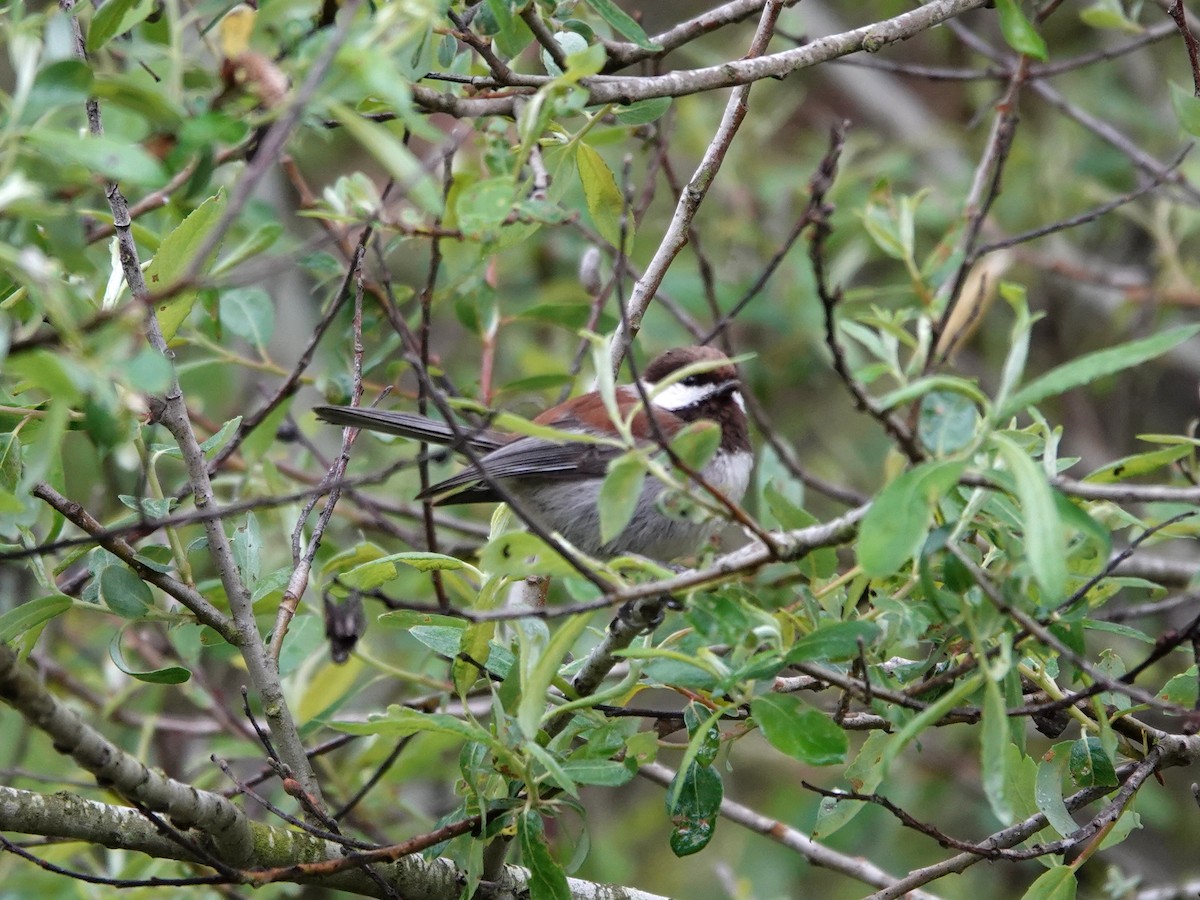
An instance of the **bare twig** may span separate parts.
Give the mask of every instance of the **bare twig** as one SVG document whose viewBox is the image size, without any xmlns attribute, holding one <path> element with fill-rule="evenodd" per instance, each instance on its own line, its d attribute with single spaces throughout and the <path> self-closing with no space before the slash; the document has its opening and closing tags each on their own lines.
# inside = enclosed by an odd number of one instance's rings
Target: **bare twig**
<svg viewBox="0 0 1200 900">
<path fill-rule="evenodd" d="M 716 176 L 748 109 L 749 82 L 736 86 L 727 103 L 718 129 L 691 179 L 680 194 L 675 212 L 654 255 L 645 272 L 632 289 L 623 318 L 610 344 L 610 358 L 614 372 L 618 371 L 632 341 L 640 329 L 641 321 L 670 265 L 686 243 L 691 223 L 711 184 Z M 772 35 L 775 23 L 782 8 L 782 0 L 767 0 L 755 35 L 744 61 L 752 62 L 764 53 Z"/>
</svg>

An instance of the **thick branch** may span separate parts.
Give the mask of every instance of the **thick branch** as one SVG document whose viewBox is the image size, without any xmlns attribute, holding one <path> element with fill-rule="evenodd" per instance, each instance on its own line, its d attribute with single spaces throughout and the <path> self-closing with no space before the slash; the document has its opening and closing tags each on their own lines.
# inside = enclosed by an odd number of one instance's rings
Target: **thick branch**
<svg viewBox="0 0 1200 900">
<path fill-rule="evenodd" d="M 139 851 L 153 857 L 203 863 L 174 841 L 158 832 L 152 823 L 135 810 L 89 800 L 62 791 L 51 796 L 0 786 L 0 830 L 83 841 L 112 849 Z M 245 867 L 255 869 L 285 868 L 296 863 L 338 859 L 344 848 L 300 831 L 253 822 L 248 824 Z M 396 861 L 375 864 L 372 869 L 392 891 L 404 897 L 420 897 L 429 900 L 458 900 L 465 876 L 449 859 L 426 860 L 416 853 Z M 346 869 L 320 877 L 298 874 L 290 880 L 366 896 L 384 897 L 379 885 L 361 869 Z M 632 889 L 567 879 L 574 900 L 664 900 L 656 896 Z M 529 872 L 511 865 L 504 872 L 504 885 L 515 897 L 528 892 Z M 205 846 L 206 836 L 199 828 L 186 835 Z"/>
<path fill-rule="evenodd" d="M 94 775 L 99 783 L 154 812 L 166 813 L 177 827 L 184 830 L 196 827 L 208 835 L 220 858 L 234 867 L 244 865 L 249 854 L 249 825 L 242 812 L 225 798 L 164 776 L 109 741 L 51 694 L 42 684 L 33 669 L 20 661 L 16 653 L 5 644 L 0 644 L 0 698 L 19 712 L 31 726 L 47 734 L 58 751 L 69 755 L 82 767 Z M 0 803 L 0 813 L 7 817 L 12 812 Z"/>
</svg>

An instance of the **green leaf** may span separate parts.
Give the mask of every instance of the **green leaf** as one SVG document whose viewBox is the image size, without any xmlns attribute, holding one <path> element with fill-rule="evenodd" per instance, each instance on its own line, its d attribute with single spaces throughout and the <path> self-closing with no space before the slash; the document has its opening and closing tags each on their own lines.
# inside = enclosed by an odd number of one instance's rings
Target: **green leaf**
<svg viewBox="0 0 1200 900">
<path fill-rule="evenodd" d="M 1002 824 L 1009 825 L 1017 821 L 1012 802 L 1007 793 L 1010 781 L 1006 766 L 1010 758 L 1007 750 L 1011 741 L 1006 706 L 1000 684 L 990 679 L 985 684 L 980 755 L 983 787 L 993 813 Z"/>
<path fill-rule="evenodd" d="M 620 34 L 643 49 L 654 51 L 662 50 L 661 46 L 651 42 L 638 22 L 611 0 L 586 0 L 587 4 L 608 24 Z"/>
<path fill-rule="evenodd" d="M 864 742 L 857 756 L 845 771 L 846 782 L 859 792 L 868 794 L 874 792 L 881 782 L 885 772 L 886 752 L 891 736 L 884 731 L 875 731 Z M 824 797 L 820 803 L 813 837 L 819 839 L 827 838 L 857 816 L 868 804 L 862 801 Z"/>
<path fill-rule="evenodd" d="M 562 769 L 575 783 L 580 784 L 614 787 L 623 785 L 634 777 L 635 771 L 620 761 L 602 759 L 583 759 L 568 761 L 562 764 Z"/>
<path fill-rule="evenodd" d="M 1200 325 L 1188 325 L 1169 329 L 1146 338 L 1133 341 L 1114 347 L 1090 353 L 1057 367 L 1023 387 L 1005 405 L 998 418 L 1006 418 L 1049 397 L 1056 396 L 1066 391 L 1089 383 L 1095 380 L 1136 366 L 1162 355 L 1200 333 Z"/>
<path fill-rule="evenodd" d="M 1107 464 L 1086 476 L 1083 480 L 1092 483 L 1112 483 L 1144 475 L 1171 464 L 1193 453 L 1195 448 L 1185 444 L 1165 447 L 1139 454 L 1128 456 Z"/>
<path fill-rule="evenodd" d="M 422 732 L 449 735 L 494 747 L 498 744 L 486 729 L 470 721 L 447 714 L 428 713 L 393 704 L 389 706 L 385 714 L 371 714 L 365 722 L 338 721 L 330 723 L 331 727 L 350 734 L 400 737 Z"/>
<path fill-rule="evenodd" d="M 1163 702 L 1190 709 L 1196 704 L 1199 692 L 1198 683 L 1197 666 L 1193 665 L 1183 673 L 1176 675 L 1169 679 L 1157 695 Z"/>
<path fill-rule="evenodd" d="M 113 638 L 109 645 L 109 656 L 114 665 L 122 672 L 136 679 L 147 683 L 172 685 L 185 683 L 190 680 L 191 672 L 187 668 L 176 665 L 171 665 L 156 669 L 143 671 L 135 669 L 124 659 L 120 644 L 125 629 L 121 629 Z M 106 572 L 119 568 L 111 565 Z"/>
<path fill-rule="evenodd" d="M 93 74 L 91 68 L 77 59 L 64 59 L 49 65 L 39 71 L 28 98 L 26 117 L 31 109 L 38 116 L 44 115 L 47 111 L 63 106 L 82 105 L 89 97 L 93 83 Z"/>
<path fill-rule="evenodd" d="M 260 225 L 247 237 L 218 262 L 213 269 L 213 275 L 219 275 L 229 271 L 244 262 L 264 252 L 272 246 L 284 232 L 284 228 L 279 222 L 267 222 Z"/>
<path fill-rule="evenodd" d="M 719 716 L 710 709 L 692 701 L 684 710 L 684 719 L 689 735 L 689 751 L 694 750 L 692 757 L 700 766 L 709 766 L 713 764 L 721 746 L 721 733 L 719 727 Z"/>
<path fill-rule="evenodd" d="M 992 439 L 1015 481 L 1024 537 L 1022 543 L 1031 571 L 1043 594 L 1042 605 L 1057 603 L 1065 594 L 1068 576 L 1067 563 L 1067 542 L 1062 520 L 1059 514 L 1054 494 L 1041 467 L 1013 441 L 1004 434 L 992 434 Z"/>
<path fill-rule="evenodd" d="M 251 344 L 260 351 L 265 351 L 275 328 L 275 310 L 269 294 L 261 288 L 232 288 L 221 292 L 219 303 L 219 314 L 222 326 Z"/>
<path fill-rule="evenodd" d="M 794 695 L 770 693 L 756 697 L 751 704 L 751 713 L 767 741 L 781 752 L 812 765 L 828 765 L 843 762 L 849 747 L 847 734 L 824 714 L 810 707 Z"/>
<path fill-rule="evenodd" d="M 67 595 L 57 594 L 42 597 L 22 603 L 0 616 L 0 644 L 8 643 L 25 633 L 40 626 L 71 608 L 73 601 Z"/>
<path fill-rule="evenodd" d="M 537 640 L 527 647 L 525 639 L 532 632 L 524 626 L 532 625 L 536 628 L 545 624 L 520 621 L 517 627 L 521 640 L 521 653 L 519 658 L 521 666 L 521 698 L 517 713 L 518 723 L 527 739 L 535 741 L 542 719 L 548 715 L 546 699 L 551 685 L 574 644 L 590 622 L 590 615 L 575 615 L 559 626 L 537 655 L 527 652 L 541 641 Z"/>
<path fill-rule="evenodd" d="M 870 507 L 863 520 L 858 545 L 858 560 L 870 577 L 885 577 L 894 573 L 916 554 L 925 541 L 930 523 L 934 503 L 954 485 L 965 466 L 965 462 L 949 460 L 922 464 L 902 474 L 885 487 Z"/>
<path fill-rule="evenodd" d="M 244 523 L 235 527 L 231 542 L 231 550 L 240 575 L 246 586 L 252 590 L 258 581 L 261 573 L 261 555 L 263 543 L 257 519 L 253 512 L 249 512 Z"/>
<path fill-rule="evenodd" d="M 1033 25 L 1026 17 L 1015 0 L 996 0 L 1002 34 L 1009 46 L 1018 52 L 1045 61 L 1048 55 L 1045 42 Z"/>
<path fill-rule="evenodd" d="M 448 627 L 460 632 L 468 626 L 467 621 L 456 617 L 413 610 L 394 610 L 380 614 L 376 620 L 381 627 L 392 628 L 406 631 L 416 626 L 427 626 Z"/>
<path fill-rule="evenodd" d="M 975 403 L 967 397 L 959 393 L 943 391 L 933 391 L 922 397 L 918 425 L 918 435 L 923 445 L 938 455 L 947 455 L 965 449 L 975 438 L 980 418 Z"/>
<path fill-rule="evenodd" d="M 1021 900 L 1072 900 L 1076 897 L 1077 881 L 1074 867 L 1066 865 L 1056 865 L 1038 877 L 1023 895 Z"/>
<path fill-rule="evenodd" d="M 587 51 L 589 46 L 587 39 L 576 32 L 560 31 L 554 34 L 554 40 L 560 48 L 565 59 L 570 60 L 571 57 Z M 541 55 L 543 66 L 550 75 L 562 75 L 563 71 L 554 61 L 548 50 L 542 48 Z M 600 70 L 598 69 L 587 74 L 594 74 Z M 603 46 L 599 45 L 602 52 Z"/>
<path fill-rule="evenodd" d="M 165 393 L 170 384 L 173 373 L 171 363 L 159 351 L 146 346 L 125 364 L 124 371 L 128 385 L 141 392 L 156 395 Z"/>
<path fill-rule="evenodd" d="M 176 283 L 194 262 L 195 257 L 226 207 L 226 196 L 223 189 L 202 203 L 164 238 L 146 270 L 146 284 L 152 292 L 164 291 Z M 198 296 L 196 290 L 184 290 L 156 303 L 156 313 L 164 338 L 168 341 L 173 339 L 179 327 L 187 318 Z"/>
<path fill-rule="evenodd" d="M 672 102 L 672 97 L 661 97 L 638 101 L 619 108 L 614 111 L 614 117 L 623 125 L 635 126 L 649 123 L 656 120 L 666 113 Z"/>
<path fill-rule="evenodd" d="M 417 203 L 427 214 L 438 215 L 442 212 L 442 196 L 441 191 L 421 162 L 389 128 L 387 124 L 370 121 L 344 104 L 334 101 L 329 104 L 330 115 L 343 126 L 348 134 L 352 137 L 385 168 L 401 188 L 406 198 Z"/>
<path fill-rule="evenodd" d="M 125 33 L 148 17 L 153 11 L 155 7 L 153 0 L 108 0 L 95 12 L 88 30 L 86 45 L 88 53 L 95 53 L 117 35 Z"/>
<path fill-rule="evenodd" d="M 1101 786 L 1106 787 L 1116 787 L 1118 782 L 1113 764 L 1101 745 L 1100 738 L 1093 736 L 1088 736 L 1076 740 L 1072 746 L 1069 761 L 1069 771 L 1073 781 L 1078 788 Z"/>
<path fill-rule="evenodd" d="M 597 502 L 599 515 L 601 541 L 606 544 L 622 533 L 631 520 L 641 496 L 642 488 L 646 474 L 645 464 L 638 453 L 633 452 L 623 455 L 612 461 L 601 485 Z"/>
<path fill-rule="evenodd" d="M 460 653 L 462 645 L 466 623 L 444 623 L 437 622 L 427 625 L 409 625 L 408 629 L 411 635 L 421 643 L 442 657 L 449 659 L 453 659 Z"/>
<path fill-rule="evenodd" d="M 912 246 L 906 245 L 895 221 L 887 209 L 869 202 L 862 212 L 862 219 L 865 230 L 878 247 L 891 257 L 903 261 L 911 258 Z"/>
<path fill-rule="evenodd" d="M 673 825 L 670 841 L 671 850 L 679 857 L 695 853 L 707 846 L 714 833 L 723 794 L 723 785 L 720 775 L 710 767 L 693 764 L 684 772 L 677 773 L 667 794 L 669 800 L 673 798 L 667 809 Z"/>
<path fill-rule="evenodd" d="M 131 570 L 123 564 L 118 563 L 104 567 L 100 573 L 98 583 L 99 597 L 112 611 L 123 618 L 136 619 L 146 615 L 153 603 L 153 595 L 148 585 L 144 582 Z"/>
<path fill-rule="evenodd" d="M 455 215 L 459 226 L 465 233 L 473 235 L 486 235 L 500 228 L 513 212 L 517 187 L 513 179 L 509 175 L 479 181 L 458 195 L 455 205 Z"/>
<path fill-rule="evenodd" d="M 621 220 L 624 213 L 624 201 L 611 170 L 598 152 L 590 146 L 582 142 L 577 145 L 576 160 L 589 214 L 597 230 L 605 240 L 615 247 L 621 246 Z M 631 222 L 626 225 L 626 250 L 633 244 L 633 227 Z"/>
<path fill-rule="evenodd" d="M 516 821 L 523 862 L 529 869 L 528 893 L 530 900 L 571 900 L 572 894 L 563 868 L 551 855 L 540 814 L 533 810 L 527 810 Z"/>
<path fill-rule="evenodd" d="M 1002 281 L 997 292 L 1011 307 L 1015 315 L 1009 338 L 1009 350 L 1002 369 L 1000 383 L 994 396 L 991 422 L 1002 423 L 1013 413 L 1006 411 L 1011 397 L 1024 373 L 1027 360 L 1034 318 L 1029 311 L 1026 291 L 1022 286 Z"/>
<path fill-rule="evenodd" d="M 546 576 L 575 574 L 576 570 L 551 547 L 535 535 L 525 532 L 508 532 L 490 541 L 480 552 L 481 569 L 491 574 L 522 578 L 533 573 Z"/>
<path fill-rule="evenodd" d="M 1070 758 L 1074 742 L 1064 741 L 1055 745 L 1043 756 L 1043 760 L 1039 764 L 1035 784 L 1035 799 L 1039 811 L 1045 815 L 1050 825 L 1064 838 L 1078 830 L 1078 826 L 1072 818 L 1063 801 L 1062 786 L 1062 779 Z"/>
<path fill-rule="evenodd" d="M 408 551 L 392 554 L 383 558 L 388 561 L 396 561 L 422 572 L 435 571 L 443 571 L 468 570 L 477 577 L 481 575 L 478 569 L 460 559 L 443 554 L 425 551 Z"/>
<path fill-rule="evenodd" d="M 16 491 L 22 479 L 23 465 L 20 440 L 16 434 L 10 432 L 0 434 L 0 487 L 12 492 Z"/>
<path fill-rule="evenodd" d="M 1079 17 L 1084 23 L 1096 28 L 1115 29 L 1137 34 L 1145 31 L 1139 24 L 1128 17 L 1122 7 L 1120 0 L 1097 0 L 1092 5 L 1079 13 Z"/>
<path fill-rule="evenodd" d="M 791 664 L 804 661 L 843 661 L 857 656 L 859 652 L 858 645 L 860 638 L 868 647 L 881 633 L 880 627 L 873 622 L 863 621 L 845 621 L 823 625 L 811 633 L 797 640 L 786 656 L 786 663 Z"/>
<path fill-rule="evenodd" d="M 144 187 L 158 187 L 166 181 L 165 170 L 161 162 L 140 145 L 116 137 L 98 136 L 51 128 L 40 128 L 27 132 L 22 138 L 30 150 L 63 166 L 77 166 L 112 181 Z"/>
<path fill-rule="evenodd" d="M 695 470 L 703 469 L 711 460 L 717 451 L 721 437 L 721 426 L 707 419 L 687 424 L 671 441 L 670 448 L 685 465 Z"/>
<path fill-rule="evenodd" d="M 1185 88 L 1171 81 L 1169 85 L 1171 102 L 1182 129 L 1193 136 L 1200 136 L 1200 98 L 1196 97 L 1193 90 Z"/>
</svg>

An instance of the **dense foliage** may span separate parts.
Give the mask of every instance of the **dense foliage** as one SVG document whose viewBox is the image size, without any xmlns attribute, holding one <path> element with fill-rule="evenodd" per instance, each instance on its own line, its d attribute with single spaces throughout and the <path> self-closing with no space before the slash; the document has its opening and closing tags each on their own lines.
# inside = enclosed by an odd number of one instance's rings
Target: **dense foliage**
<svg viewBox="0 0 1200 900">
<path fill-rule="evenodd" d="M 168 885 L 210 896 L 239 883 L 284 896 L 300 883 L 380 897 L 967 897 L 1179 896 L 1200 877 L 1189 837 L 1199 812 L 1181 768 L 1199 759 L 1196 405 L 1196 168 L 1184 141 L 1200 131 L 1200 61 L 1183 5 L 1119 0 L 629 3 L 600 0 L 400 0 L 62 3 L 8 6 L 0 20 L 5 59 L 0 134 L 0 667 L 0 843 L 6 896 Z M 645 477 L 674 482 L 678 514 L 728 518 L 721 541 L 672 567 L 641 558 L 565 559 L 505 509 L 435 508 L 411 499 L 457 464 L 412 442 L 319 424 L 314 403 L 378 403 L 532 434 L 538 408 L 628 374 L 667 346 L 714 342 L 740 361 L 758 463 L 742 507 L 719 503 L 688 482 L 715 447 L 707 428 L 674 444 L 677 467 L 633 444 L 610 467 L 598 500 L 606 533 L 620 532 Z"/>
</svg>

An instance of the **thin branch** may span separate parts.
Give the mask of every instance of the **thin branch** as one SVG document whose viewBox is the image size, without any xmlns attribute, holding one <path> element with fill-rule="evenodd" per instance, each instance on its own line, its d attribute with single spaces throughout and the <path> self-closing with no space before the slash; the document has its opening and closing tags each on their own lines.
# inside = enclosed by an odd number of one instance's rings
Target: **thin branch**
<svg viewBox="0 0 1200 900">
<path fill-rule="evenodd" d="M 1200 97 L 1200 47 L 1186 20 L 1186 12 L 1182 0 L 1174 0 L 1167 12 L 1174 22 L 1183 40 L 1188 55 L 1194 86 L 1194 96 Z"/>
<path fill-rule="evenodd" d="M 195 615 L 198 621 L 211 627 L 229 643 L 236 645 L 241 638 L 233 622 L 191 586 L 180 581 L 145 564 L 138 556 L 137 550 L 120 538 L 110 533 L 78 503 L 67 499 L 46 483 L 37 483 L 31 492 L 90 536 L 89 540 L 116 556 L 133 569 L 141 579 L 157 587 L 175 599 Z"/>
<path fill-rule="evenodd" d="M 837 872 L 874 887 L 888 888 L 899 883 L 898 878 L 860 857 L 850 856 L 828 848 L 781 821 L 764 816 L 750 808 L 725 797 L 721 802 L 719 810 L 721 816 L 799 853 L 811 864 Z M 664 787 L 669 787 L 677 773 L 658 763 L 648 763 L 639 767 L 637 774 Z M 913 890 L 908 896 L 914 900 L 938 900 L 935 896 L 923 891 Z"/>
<path fill-rule="evenodd" d="M 720 124 L 691 179 L 680 194 L 674 214 L 654 255 L 642 276 L 633 287 L 620 324 L 611 340 L 610 357 L 613 371 L 617 372 L 641 326 L 641 322 L 671 264 L 686 243 L 691 224 L 722 164 L 748 110 L 749 83 L 738 83 L 727 102 Z M 771 38 L 782 4 L 781 0 L 766 0 L 759 24 L 744 61 L 749 63 L 762 56 Z"/>
<path fill-rule="evenodd" d="M 879 423 L 912 462 L 920 462 L 924 455 L 911 432 L 896 416 L 879 408 L 852 372 L 837 334 L 836 310 L 844 296 L 840 287 L 830 287 L 827 279 L 825 245 L 832 231 L 829 220 L 835 210 L 825 199 L 836 175 L 838 161 L 844 144 L 846 127 L 844 123 L 831 129 L 830 147 L 810 182 L 811 231 L 809 257 L 824 316 L 824 336 L 831 355 L 834 370 L 853 398 L 857 409 L 869 415 Z"/>
<path fill-rule="evenodd" d="M 647 59 L 664 56 L 669 52 L 728 25 L 744 21 L 759 12 L 764 6 L 764 0 L 732 0 L 719 6 L 707 10 L 693 18 L 680 23 L 667 30 L 649 38 L 649 43 L 660 49 L 652 49 L 635 44 L 615 41 L 604 41 L 609 58 L 605 68 L 606 72 L 624 68 Z M 784 7 L 794 6 L 800 0 L 784 0 Z"/>
<path fill-rule="evenodd" d="M 983 859 L 978 853 L 965 852 L 933 865 L 913 871 L 890 887 L 871 896 L 866 900 L 898 900 L 914 889 L 950 874 L 960 873 Z M 986 847 L 1012 847 L 1031 837 L 1049 824 L 1045 814 L 1039 813 L 996 833 L 980 844 Z M 1164 743 L 1158 767 L 1186 765 L 1188 761 L 1195 758 L 1200 747 L 1196 738 L 1174 738 Z M 1111 791 L 1111 787 L 1089 787 L 1063 800 L 1069 811 L 1077 810 L 1101 798 Z M 1117 774 L 1126 777 L 1140 764 L 1130 764 Z"/>
</svg>

